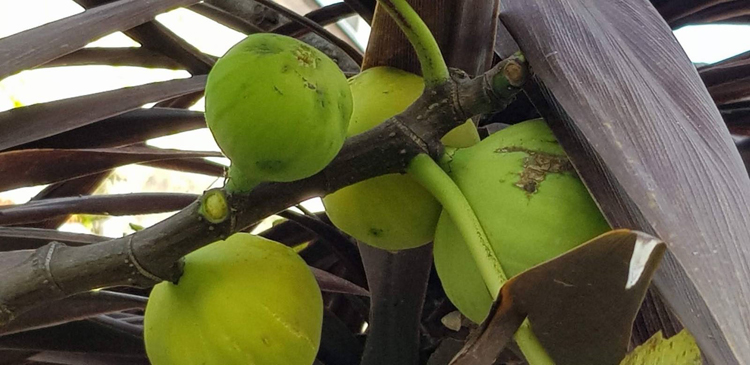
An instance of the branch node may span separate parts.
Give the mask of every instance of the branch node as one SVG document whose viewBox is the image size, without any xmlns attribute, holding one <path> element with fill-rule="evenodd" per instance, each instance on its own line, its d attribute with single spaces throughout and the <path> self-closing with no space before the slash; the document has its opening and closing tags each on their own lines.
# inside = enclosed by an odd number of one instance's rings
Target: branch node
<svg viewBox="0 0 750 365">
<path fill-rule="evenodd" d="M 448 99 L 443 100 L 446 104 L 450 102 L 453 108 L 452 108 L 454 115 L 464 115 L 468 114 L 461 104 L 460 100 L 459 89 L 459 85 L 460 85 L 471 80 L 470 75 L 464 71 L 460 69 L 455 68 L 451 68 L 451 79 L 453 80 L 448 91 Z"/>
<path fill-rule="evenodd" d="M 15 318 L 15 316 L 14 312 L 9 309 L 4 303 L 0 302 L 0 326 L 2 326 L 9 322 Z"/>
<path fill-rule="evenodd" d="M 63 289 L 55 279 L 52 273 L 51 264 L 54 253 L 58 246 L 66 246 L 59 242 L 53 241 L 43 247 L 46 248 L 46 252 L 41 251 L 41 249 L 37 251 L 32 260 L 32 264 L 35 269 L 41 271 L 45 279 L 41 282 L 53 292 L 60 294 L 65 294 Z"/>
<path fill-rule="evenodd" d="M 430 154 L 430 148 L 429 144 L 416 132 L 406 124 L 405 125 L 399 117 L 391 118 L 397 128 L 401 131 L 411 140 L 418 145 L 420 150 L 426 153 Z M 405 149 L 399 151 L 400 155 L 405 153 Z M 420 119 L 420 116 L 417 116 L 417 119 Z"/>
<path fill-rule="evenodd" d="M 147 270 L 139 263 L 134 254 L 133 245 L 133 235 L 131 235 L 126 244 L 126 248 L 131 265 L 135 268 L 140 275 L 148 279 L 153 282 L 158 283 L 167 280 L 160 277 L 152 273 Z M 128 283 L 136 284 L 136 278 L 132 277 L 128 279 Z M 137 274 L 134 271 L 133 274 Z"/>
<path fill-rule="evenodd" d="M 485 85 L 489 92 L 497 109 L 503 109 L 514 100 L 517 93 L 521 91 L 521 88 L 525 83 L 530 72 L 527 64 L 522 54 L 518 53 L 502 61 L 492 69 L 496 72 L 485 73 L 483 77 Z"/>
</svg>

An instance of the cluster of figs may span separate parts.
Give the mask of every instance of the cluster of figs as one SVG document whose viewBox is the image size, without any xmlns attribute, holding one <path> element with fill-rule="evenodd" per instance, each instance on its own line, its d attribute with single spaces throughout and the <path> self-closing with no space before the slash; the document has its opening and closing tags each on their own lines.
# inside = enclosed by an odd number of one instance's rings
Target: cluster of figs
<svg viewBox="0 0 750 365">
<path fill-rule="evenodd" d="M 231 161 L 225 189 L 229 192 L 248 192 L 261 182 L 286 182 L 306 178 L 320 171 L 334 159 L 347 138 L 366 131 L 403 111 L 423 93 L 423 78 L 391 67 L 371 67 L 348 80 L 333 61 L 318 50 L 293 38 L 272 34 L 253 34 L 231 48 L 210 71 L 206 87 L 206 121 L 219 147 Z M 156 365 L 179 364 L 276 364 L 309 365 L 314 362 L 321 336 L 323 307 L 320 290 L 305 262 L 290 247 L 246 233 L 238 233 L 196 251 L 185 257 L 184 273 L 178 283 L 162 283 L 153 288 L 145 316 L 145 344 L 150 361 Z M 545 122 L 539 119 L 512 125 L 481 140 L 471 119 L 442 138 L 447 150 L 440 164 L 471 204 L 508 278 L 558 255 L 610 229 Z M 435 265 L 446 294 L 460 312 L 475 323 L 485 320 L 493 300 L 458 229 L 437 200 L 407 174 L 388 174 L 350 185 L 322 198 L 327 213 L 336 227 L 362 242 L 391 252 L 433 243 Z"/>
</svg>

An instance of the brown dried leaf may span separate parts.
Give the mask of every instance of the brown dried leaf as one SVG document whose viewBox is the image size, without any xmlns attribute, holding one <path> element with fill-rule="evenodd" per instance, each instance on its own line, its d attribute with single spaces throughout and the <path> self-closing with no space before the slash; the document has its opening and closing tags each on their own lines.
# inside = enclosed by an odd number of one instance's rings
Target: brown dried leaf
<svg viewBox="0 0 750 365">
<path fill-rule="evenodd" d="M 523 320 L 527 316 L 537 337 L 558 365 L 578 364 L 617 365 L 625 355 L 630 338 L 631 326 L 655 271 L 666 248 L 665 244 L 652 236 L 639 232 L 624 230 L 616 230 L 597 237 L 567 253 L 530 269 L 510 279 L 501 289 L 500 300 L 495 304 L 490 316 L 451 364 L 456 365 L 492 365 Z"/>
</svg>

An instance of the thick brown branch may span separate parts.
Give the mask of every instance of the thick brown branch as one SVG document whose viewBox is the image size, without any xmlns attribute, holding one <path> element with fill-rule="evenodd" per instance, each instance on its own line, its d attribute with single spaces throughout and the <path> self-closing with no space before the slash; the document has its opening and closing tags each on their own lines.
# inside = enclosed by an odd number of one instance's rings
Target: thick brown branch
<svg viewBox="0 0 750 365">
<path fill-rule="evenodd" d="M 180 259 L 188 253 L 240 230 L 288 207 L 310 198 L 321 196 L 362 180 L 385 174 L 402 172 L 415 155 L 427 152 L 436 157 L 442 148 L 439 138 L 472 116 L 504 107 L 525 79 L 525 66 L 515 59 L 508 59 L 479 78 L 454 77 L 449 84 L 426 92 L 412 107 L 368 132 L 350 138 L 335 159 L 321 172 L 306 179 L 285 183 L 264 183 L 247 193 L 226 196 L 230 214 L 223 222 L 213 223 L 204 218 L 200 201 L 194 202 L 173 216 L 153 226 L 125 237 L 74 248 L 54 241 L 38 249 L 0 255 L 0 312 L 0 324 L 39 304 L 98 288 L 121 286 L 149 287 L 162 280 L 177 281 L 181 273 Z"/>
</svg>

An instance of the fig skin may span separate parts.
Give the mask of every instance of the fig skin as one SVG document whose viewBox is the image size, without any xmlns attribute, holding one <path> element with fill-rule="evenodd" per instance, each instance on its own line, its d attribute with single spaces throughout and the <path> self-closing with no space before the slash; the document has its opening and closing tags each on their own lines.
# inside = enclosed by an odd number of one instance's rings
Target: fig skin
<svg viewBox="0 0 750 365">
<path fill-rule="evenodd" d="M 394 251 L 422 246 L 432 240 L 441 208 L 437 200 L 417 182 L 407 175 L 397 174 L 386 174 L 345 187 L 323 198 L 326 211 L 333 224 L 344 232 L 365 243 L 385 250 Z M 396 68 L 382 66 L 368 69 L 350 79 L 349 83 L 354 101 L 354 107 L 347 136 L 352 136 L 366 131 L 402 112 L 423 93 L 424 83 L 421 77 Z M 454 147 L 467 147 L 479 143 L 479 135 L 472 121 L 468 121 L 445 135 L 442 140 L 444 144 Z"/>
<path fill-rule="evenodd" d="M 609 226 L 583 184 L 577 176 L 564 152 L 543 120 L 535 119 L 508 127 L 491 135 L 475 146 L 455 151 L 445 169 L 464 194 L 478 218 L 508 278 L 545 261 L 553 258 L 609 230 Z M 443 211 L 437 225 L 434 242 L 434 259 L 438 275 L 450 300 L 470 320 L 480 324 L 489 312 L 492 299 L 463 239 L 447 213 Z"/>
<path fill-rule="evenodd" d="M 242 176 L 253 180 L 234 184 L 239 188 L 248 187 L 262 181 L 292 181 L 308 177 L 322 170 L 337 154 L 344 142 L 352 109 L 352 100 L 346 78 L 335 63 L 319 50 L 291 37 L 265 33 L 251 35 L 235 45 L 217 61 L 208 76 L 205 93 L 206 121 L 217 143 L 234 167 L 242 171 Z"/>
<path fill-rule="evenodd" d="M 224 241 L 215 242 L 186 256 L 183 276 L 176 285 L 168 282 L 160 283 L 153 288 L 145 313 L 144 324 L 144 337 L 148 358 L 153 365 L 195 364 L 210 365 L 252 364 L 259 365 L 311 365 L 314 361 L 319 347 L 323 317 L 323 303 L 319 287 L 313 275 L 303 260 L 292 249 L 277 242 L 244 233 L 236 233 Z"/>
</svg>

